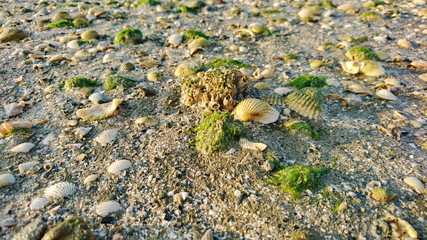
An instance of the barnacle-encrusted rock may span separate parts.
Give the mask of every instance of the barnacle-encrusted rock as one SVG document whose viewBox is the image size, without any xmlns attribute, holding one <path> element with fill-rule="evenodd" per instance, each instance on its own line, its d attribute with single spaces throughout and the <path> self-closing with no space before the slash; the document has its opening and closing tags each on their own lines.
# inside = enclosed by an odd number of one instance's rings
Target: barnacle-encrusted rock
<svg viewBox="0 0 427 240">
<path fill-rule="evenodd" d="M 130 28 L 128 29 L 124 29 L 120 31 L 116 34 L 114 42 L 118 44 L 126 45 L 139 43 L 142 42 L 143 33 L 138 29 Z"/>
<path fill-rule="evenodd" d="M 26 33 L 19 29 L 13 28 L 2 28 L 4 29 L 0 29 L 0 42 L 3 42 L 18 41 L 23 39 L 28 36 L 27 35 Z"/>
<path fill-rule="evenodd" d="M 90 229 L 83 219 L 78 217 L 73 216 L 69 216 L 64 222 L 62 222 L 55 227 L 50 230 L 43 236 L 42 240 L 54 240 L 58 239 L 69 240 L 96 240 Z"/>
<path fill-rule="evenodd" d="M 236 99 L 246 94 L 248 82 L 248 77 L 244 75 L 237 69 L 226 69 L 222 68 L 220 69 L 212 69 L 206 72 L 201 72 L 196 75 L 192 75 L 185 78 L 181 81 L 181 96 L 180 101 L 183 105 L 190 106 L 196 104 L 206 109 L 214 111 L 222 109 L 232 110 L 234 107 Z"/>
<path fill-rule="evenodd" d="M 212 114 L 203 119 L 199 125 L 195 128 L 191 130 L 196 133 L 196 148 L 200 150 L 206 154 L 211 154 L 216 151 L 225 150 L 233 144 L 239 138 L 242 133 L 243 129 L 243 124 L 239 121 L 233 120 L 228 111 L 220 111 Z"/>
</svg>

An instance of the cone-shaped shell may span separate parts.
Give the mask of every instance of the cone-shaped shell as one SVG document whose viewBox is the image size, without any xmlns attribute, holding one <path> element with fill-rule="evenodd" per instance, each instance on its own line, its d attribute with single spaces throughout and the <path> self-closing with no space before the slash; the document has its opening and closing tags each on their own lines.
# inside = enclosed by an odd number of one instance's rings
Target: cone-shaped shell
<svg viewBox="0 0 427 240">
<path fill-rule="evenodd" d="M 73 183 L 65 182 L 61 182 L 54 185 L 47 187 L 44 192 L 45 197 L 49 199 L 62 198 L 66 197 L 67 196 L 73 195 L 77 188 Z"/>
<path fill-rule="evenodd" d="M 75 113 L 84 120 L 98 120 L 106 118 L 112 115 L 118 106 L 119 104 L 123 102 L 123 99 L 114 99 L 112 102 L 108 103 L 95 105 L 88 108 L 80 109 Z"/>
<path fill-rule="evenodd" d="M 379 62 L 374 61 L 370 60 L 367 60 L 362 62 L 363 64 L 360 69 L 362 73 L 363 73 L 367 76 L 373 77 L 377 77 L 381 76 L 385 74 L 385 70 L 384 69 Z"/>
<path fill-rule="evenodd" d="M 265 102 L 261 100 L 253 98 L 249 98 L 244 100 L 238 104 L 234 110 L 235 119 L 238 119 L 242 121 L 255 121 L 266 124 L 276 122 L 279 117 L 279 112 L 275 110 L 272 106 Z"/>
<path fill-rule="evenodd" d="M 341 65 L 344 71 L 351 74 L 355 74 L 359 73 L 364 64 L 365 63 L 359 63 L 355 61 L 349 61 L 347 62 L 340 62 Z"/>
<path fill-rule="evenodd" d="M 267 148 L 267 145 L 263 143 L 253 142 L 250 141 L 244 138 L 242 138 L 239 140 L 239 144 L 241 148 L 246 149 L 254 150 L 263 151 Z"/>
<path fill-rule="evenodd" d="M 318 88 L 314 88 L 308 87 L 310 88 L 304 88 L 297 91 L 289 95 L 285 99 L 288 107 L 303 116 L 307 117 L 311 119 L 316 118 L 322 115 L 322 107 L 324 99 L 323 93 Z"/>
</svg>

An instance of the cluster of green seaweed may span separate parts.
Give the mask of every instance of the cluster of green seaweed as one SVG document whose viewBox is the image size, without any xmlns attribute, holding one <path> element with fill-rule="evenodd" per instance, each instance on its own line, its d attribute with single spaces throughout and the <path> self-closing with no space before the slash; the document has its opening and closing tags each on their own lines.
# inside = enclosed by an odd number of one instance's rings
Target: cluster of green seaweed
<svg viewBox="0 0 427 240">
<path fill-rule="evenodd" d="M 101 83 L 96 80 L 91 80 L 87 78 L 83 77 L 76 77 L 69 79 L 65 80 L 63 87 L 67 91 L 77 88 L 82 89 L 89 88 L 93 89 L 101 85 Z M 122 76 L 109 76 L 104 82 L 104 89 L 107 91 L 115 89 L 120 86 L 124 88 L 128 88 L 133 87 L 136 85 L 136 80 L 134 80 L 130 78 Z"/>
<path fill-rule="evenodd" d="M 15 137 L 28 138 L 35 134 L 34 130 L 27 128 L 16 128 L 12 132 L 6 133 L 8 134 L 2 135 L 0 132 L 0 138 Z"/>
</svg>

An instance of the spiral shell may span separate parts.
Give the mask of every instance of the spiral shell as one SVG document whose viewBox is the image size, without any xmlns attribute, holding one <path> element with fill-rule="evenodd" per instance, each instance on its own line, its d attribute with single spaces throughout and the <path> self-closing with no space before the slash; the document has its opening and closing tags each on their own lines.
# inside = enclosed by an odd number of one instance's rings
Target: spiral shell
<svg viewBox="0 0 427 240">
<path fill-rule="evenodd" d="M 11 174 L 3 174 L 1 175 L 0 176 L 0 187 L 3 187 L 11 185 L 15 183 L 16 181 L 15 177 Z"/>
<path fill-rule="evenodd" d="M 307 117 L 311 119 L 316 118 L 322 115 L 322 107 L 324 99 L 323 93 L 317 88 L 313 88 L 309 87 L 298 90 L 291 94 L 286 97 L 286 102 L 288 107 L 303 116 Z"/>
<path fill-rule="evenodd" d="M 238 119 L 242 121 L 255 121 L 266 124 L 276 122 L 279 117 L 279 112 L 275 110 L 272 106 L 265 102 L 261 100 L 253 98 L 249 98 L 244 100 L 237 105 L 233 112 L 234 112 L 235 119 Z"/>
<path fill-rule="evenodd" d="M 105 202 L 102 202 L 96 206 L 95 212 L 96 212 L 99 216 L 104 217 L 111 213 L 119 211 L 122 208 L 120 204 L 116 201 L 109 201 Z"/>
<path fill-rule="evenodd" d="M 253 142 L 250 141 L 244 138 L 242 138 L 239 140 L 239 144 L 241 148 L 246 149 L 254 150 L 263 151 L 267 148 L 267 145 L 263 143 Z"/>
<path fill-rule="evenodd" d="M 367 76 L 373 77 L 377 77 L 381 76 L 385 74 L 385 70 L 384 69 L 379 62 L 374 61 L 370 60 L 365 60 L 367 61 L 363 61 L 363 65 L 364 64 L 361 68 L 361 72 L 365 74 Z"/>
<path fill-rule="evenodd" d="M 92 106 L 91 107 L 77 110 L 76 114 L 84 120 L 98 120 L 106 118 L 112 115 L 120 103 L 121 104 L 123 101 L 123 99 L 114 99 L 112 102 L 108 103 L 100 104 Z"/>
<path fill-rule="evenodd" d="M 109 173 L 118 174 L 122 171 L 126 169 L 131 167 L 132 165 L 132 163 L 128 160 L 120 160 L 113 162 L 107 169 L 107 170 Z"/>
<path fill-rule="evenodd" d="M 61 199 L 63 198 L 74 194 L 77 188 L 73 183 L 65 182 L 62 182 L 55 184 L 46 188 L 44 192 L 45 197 L 48 199 L 54 199 L 58 198 Z"/>
</svg>

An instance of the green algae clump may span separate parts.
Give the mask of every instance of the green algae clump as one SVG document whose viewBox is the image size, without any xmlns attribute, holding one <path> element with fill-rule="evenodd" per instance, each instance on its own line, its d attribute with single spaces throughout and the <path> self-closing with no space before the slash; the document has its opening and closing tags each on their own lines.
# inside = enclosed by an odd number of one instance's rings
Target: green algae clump
<svg viewBox="0 0 427 240">
<path fill-rule="evenodd" d="M 5 137 L 16 136 L 23 138 L 27 138 L 33 135 L 34 135 L 34 131 L 32 129 L 26 128 L 17 128 L 13 130 L 13 131 L 6 134 Z"/>
<path fill-rule="evenodd" d="M 253 67 L 252 65 L 245 63 L 244 63 L 240 60 L 236 60 L 228 58 L 220 58 L 211 61 L 205 65 L 209 68 L 218 68 L 222 67 L 230 69 L 232 68 L 236 68 Z"/>
<path fill-rule="evenodd" d="M 299 134 L 317 139 L 323 138 L 322 137 L 322 136 L 313 130 L 310 125 L 305 122 L 305 121 L 297 119 L 290 119 L 286 122 L 285 123 L 285 128 L 294 133 Z"/>
<path fill-rule="evenodd" d="M 115 37 L 114 43 L 123 45 L 127 45 L 134 44 L 142 42 L 143 33 L 138 29 L 130 28 L 128 29 L 124 29 L 118 32 Z"/>
<path fill-rule="evenodd" d="M 327 85 L 326 80 L 326 78 L 312 75 L 303 75 L 305 76 L 300 76 L 296 78 L 291 82 L 285 85 L 287 86 L 296 87 L 294 88 L 301 89 L 307 87 L 312 87 L 321 88 Z"/>
<path fill-rule="evenodd" d="M 123 88 L 127 88 L 134 87 L 136 84 L 136 80 L 134 80 L 130 78 L 122 76 L 109 76 L 105 81 L 105 87 L 104 87 L 106 91 L 112 90 L 117 88 L 118 86 L 122 86 Z"/>
<path fill-rule="evenodd" d="M 228 111 L 220 111 L 212 114 L 204 118 L 199 125 L 191 131 L 196 133 L 195 142 L 196 140 L 196 148 L 200 150 L 205 154 L 211 154 L 217 151 L 224 150 L 228 149 L 240 137 L 243 131 L 243 126 L 242 122 L 233 119 Z"/>
<path fill-rule="evenodd" d="M 202 32 L 197 30 L 187 30 L 183 36 L 183 41 L 185 42 L 192 39 L 205 38 L 205 39 L 209 38 Z"/>
<path fill-rule="evenodd" d="M 152 0 L 140 0 L 136 3 L 136 7 L 138 7 L 143 4 L 147 4 L 151 6 L 161 5 L 160 4 L 162 3 L 160 1 Z"/>
<path fill-rule="evenodd" d="M 370 48 L 366 47 L 352 47 L 346 54 L 346 56 L 351 60 L 357 61 L 370 60 L 380 60 L 380 59 L 374 50 Z"/>
<path fill-rule="evenodd" d="M 300 166 L 293 166 L 285 167 L 281 170 L 274 174 L 269 183 L 274 186 L 276 186 L 286 193 L 291 194 L 293 200 L 299 198 L 302 193 L 308 189 L 312 189 L 318 185 L 318 181 L 321 176 L 330 169 L 324 168 L 312 168 L 304 166 L 298 165 Z"/>
<path fill-rule="evenodd" d="M 66 26 L 72 27 L 74 26 L 72 21 L 68 20 L 58 20 L 60 21 L 55 21 L 50 23 L 47 27 L 50 28 L 59 28 L 68 27 Z"/>
<path fill-rule="evenodd" d="M 62 222 L 50 230 L 43 236 L 42 240 L 54 240 L 58 239 L 65 240 L 94 240 L 96 239 L 88 226 L 82 218 L 75 217 L 70 215 L 66 220 Z"/>
<path fill-rule="evenodd" d="M 76 77 L 74 78 L 65 80 L 64 88 L 67 90 L 70 90 L 74 88 L 78 88 L 93 87 L 99 86 L 99 83 L 95 80 L 90 80 L 86 78 L 82 77 Z"/>
</svg>

